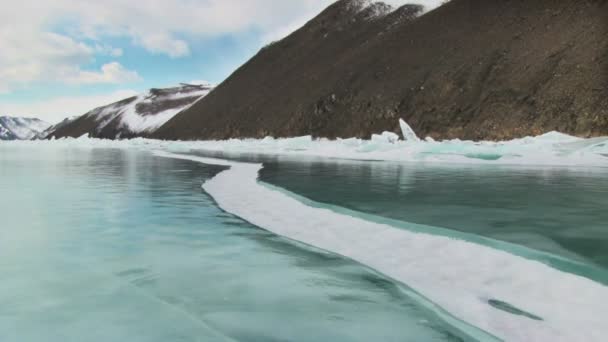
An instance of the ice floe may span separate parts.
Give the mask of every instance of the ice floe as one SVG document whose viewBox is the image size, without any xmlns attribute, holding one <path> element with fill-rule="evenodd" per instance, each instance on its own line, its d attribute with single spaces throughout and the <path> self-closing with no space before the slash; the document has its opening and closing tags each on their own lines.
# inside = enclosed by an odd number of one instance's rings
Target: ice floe
<svg viewBox="0 0 608 342">
<path fill-rule="evenodd" d="M 369 140 L 356 138 L 331 140 L 306 136 L 290 138 L 234 139 L 215 141 L 162 141 L 139 138 L 128 140 L 113 141 L 81 138 L 75 139 L 67 138 L 55 140 L 53 144 L 88 147 L 141 148 L 157 148 L 180 152 L 185 152 L 193 150 L 234 154 L 250 154 L 285 155 L 365 160 L 430 163 L 548 166 L 583 167 L 608 167 L 608 137 L 601 137 L 586 139 L 571 136 L 557 132 L 551 132 L 535 137 L 527 137 L 505 141 L 468 141 L 459 139 L 438 141 L 428 138 L 420 140 L 406 122 L 400 121 L 404 139 L 400 139 L 397 134 L 390 132 L 374 135 Z M 48 141 L 28 142 L 12 143 L 49 145 Z"/>
</svg>

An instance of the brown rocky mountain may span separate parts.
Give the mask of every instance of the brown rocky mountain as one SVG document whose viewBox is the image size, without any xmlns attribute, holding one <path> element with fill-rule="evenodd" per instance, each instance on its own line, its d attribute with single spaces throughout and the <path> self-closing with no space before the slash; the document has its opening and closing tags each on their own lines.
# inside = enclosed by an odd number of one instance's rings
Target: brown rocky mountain
<svg viewBox="0 0 608 342">
<path fill-rule="evenodd" d="M 199 85 L 183 84 L 177 87 L 157 89 L 151 89 L 146 93 L 135 96 L 104 106 L 94 109 L 79 117 L 66 120 L 44 132 L 44 138 L 79 137 L 87 134 L 91 137 L 111 139 L 126 138 L 150 135 L 179 112 L 187 108 L 201 98 L 209 93 L 212 88 L 210 85 Z"/>
<path fill-rule="evenodd" d="M 151 136 L 166 139 L 211 139 L 215 138 L 311 135 L 329 137 L 368 137 L 373 133 L 385 130 L 398 131 L 398 118 L 403 118 L 421 135 L 439 138 L 503 139 L 557 130 L 581 136 L 608 134 L 608 0 L 454 0 L 422 16 L 418 6 L 405 6 L 393 11 L 386 5 L 359 0 L 340 0 L 288 37 L 263 49 L 205 98 L 175 116 Z"/>
</svg>

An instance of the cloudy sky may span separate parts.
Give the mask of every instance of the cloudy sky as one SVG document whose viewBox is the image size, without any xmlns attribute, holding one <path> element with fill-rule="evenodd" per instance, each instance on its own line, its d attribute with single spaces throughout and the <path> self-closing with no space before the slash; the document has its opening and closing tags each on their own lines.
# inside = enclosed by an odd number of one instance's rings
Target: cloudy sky
<svg viewBox="0 0 608 342">
<path fill-rule="evenodd" d="M 334 0 L 150 0 L 143 1 L 123 0 L 19 0 L 3 4 L 0 16 L 0 115 L 31 116 L 54 122 L 69 116 L 82 114 L 92 108 L 124 98 L 149 88 L 174 85 L 178 83 L 202 80 L 218 83 L 270 41 L 276 40 L 289 33 L 313 17 Z M 440 0 L 390 0 L 385 2 L 398 5 L 413 1 L 433 8 Z"/>
</svg>

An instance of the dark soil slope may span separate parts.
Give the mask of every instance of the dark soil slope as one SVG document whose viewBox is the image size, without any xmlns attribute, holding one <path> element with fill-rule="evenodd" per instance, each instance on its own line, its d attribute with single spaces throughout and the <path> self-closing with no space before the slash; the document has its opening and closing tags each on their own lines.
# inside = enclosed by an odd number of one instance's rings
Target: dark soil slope
<svg viewBox="0 0 608 342">
<path fill-rule="evenodd" d="M 363 0 L 340 0 L 290 36 L 263 49 L 206 97 L 165 124 L 152 136 L 167 139 L 210 139 L 236 137 L 293 136 L 310 134 L 327 137 L 368 137 L 372 133 L 388 130 L 398 131 L 397 118 L 404 118 L 419 135 L 439 138 L 503 139 L 555 130 L 582 136 L 608 134 L 608 0 L 453 0 L 431 12 L 418 17 L 420 7 L 406 6 L 392 12 L 383 4 L 368 5 Z"/>
</svg>

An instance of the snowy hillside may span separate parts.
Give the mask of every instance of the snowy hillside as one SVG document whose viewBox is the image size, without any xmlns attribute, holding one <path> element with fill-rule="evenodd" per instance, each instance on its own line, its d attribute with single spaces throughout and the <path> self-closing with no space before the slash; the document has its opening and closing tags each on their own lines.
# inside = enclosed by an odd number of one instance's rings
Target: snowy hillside
<svg viewBox="0 0 608 342">
<path fill-rule="evenodd" d="M 208 84 L 197 85 L 183 84 L 177 87 L 158 89 L 151 89 L 147 92 L 109 105 L 97 108 L 55 129 L 47 134 L 48 137 L 79 137 L 87 134 L 91 137 L 108 138 L 112 139 L 121 138 L 128 138 L 147 135 L 152 133 L 178 113 L 187 108 L 210 92 L 213 87 Z"/>
<path fill-rule="evenodd" d="M 33 138 L 50 127 L 51 124 L 35 118 L 22 118 L 18 117 L 2 116 L 0 119 L 0 140 L 29 140 Z"/>
</svg>

